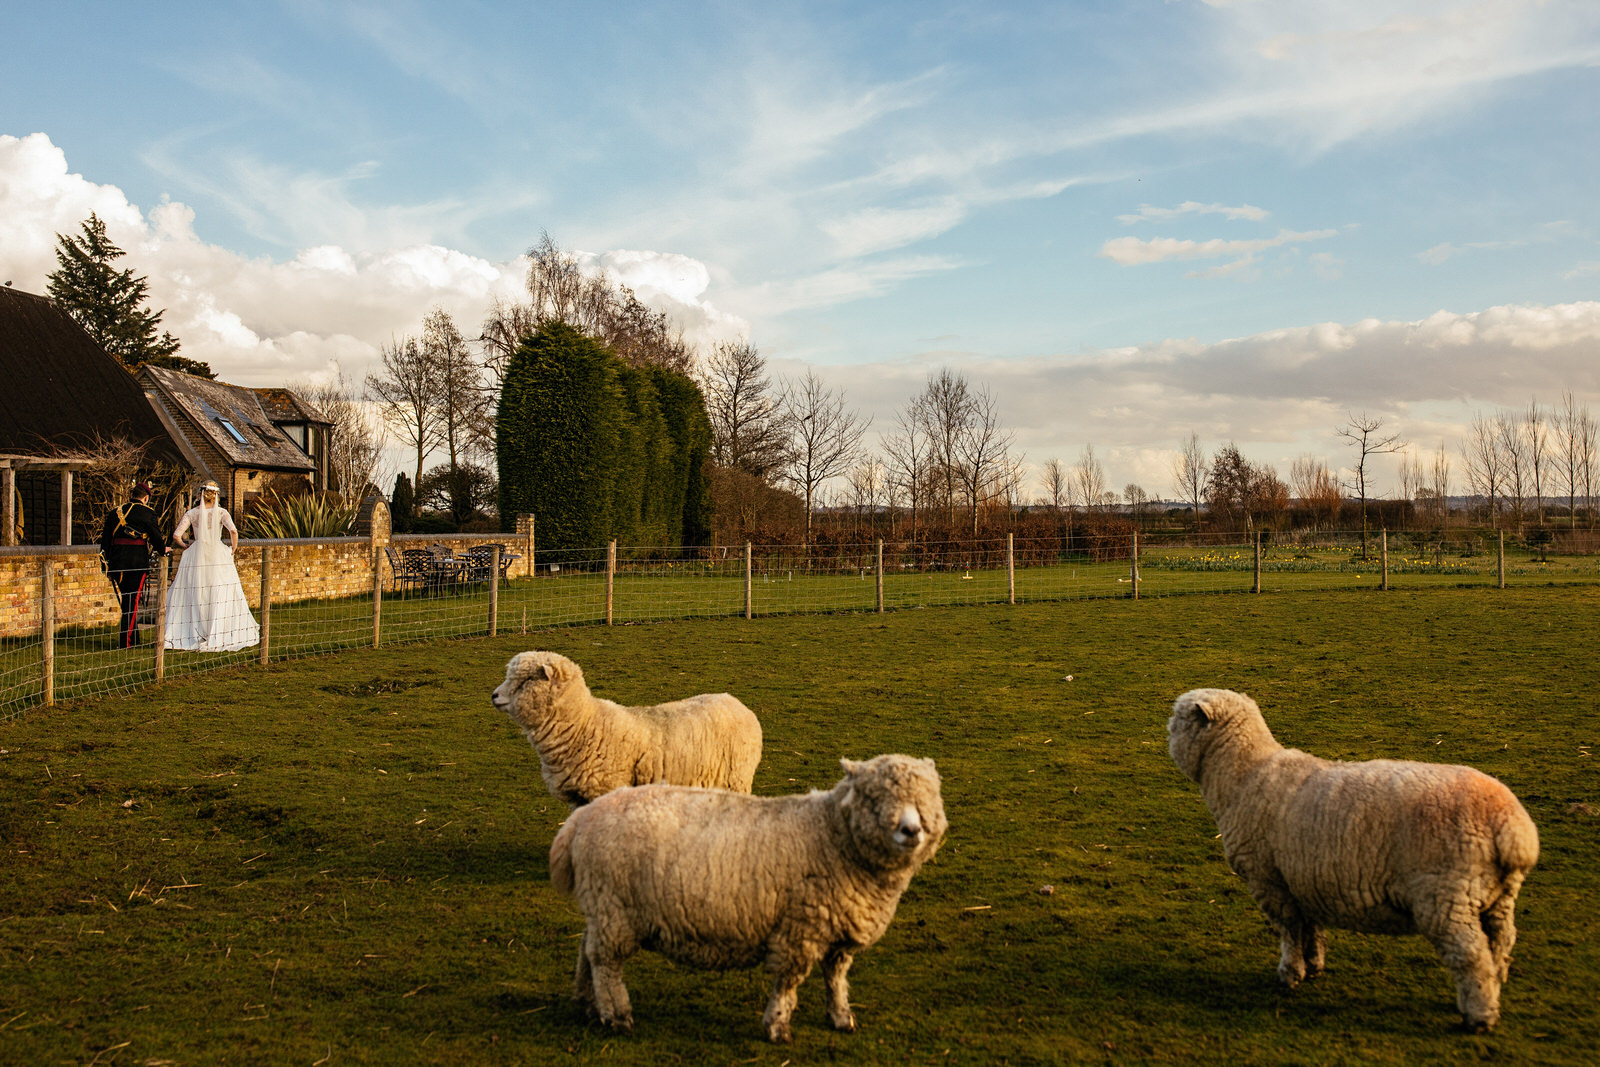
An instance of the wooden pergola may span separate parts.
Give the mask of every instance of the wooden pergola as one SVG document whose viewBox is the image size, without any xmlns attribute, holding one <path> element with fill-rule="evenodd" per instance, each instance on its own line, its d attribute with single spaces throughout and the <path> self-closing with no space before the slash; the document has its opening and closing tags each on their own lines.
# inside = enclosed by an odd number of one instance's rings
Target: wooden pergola
<svg viewBox="0 0 1600 1067">
<path fill-rule="evenodd" d="M 73 474 L 90 466 L 92 461 L 13 454 L 0 454 L 0 494 L 3 498 L 0 533 L 0 545 L 16 546 L 16 472 L 22 471 L 59 474 L 61 484 L 60 503 L 61 544 L 70 546 L 72 535 Z"/>
</svg>

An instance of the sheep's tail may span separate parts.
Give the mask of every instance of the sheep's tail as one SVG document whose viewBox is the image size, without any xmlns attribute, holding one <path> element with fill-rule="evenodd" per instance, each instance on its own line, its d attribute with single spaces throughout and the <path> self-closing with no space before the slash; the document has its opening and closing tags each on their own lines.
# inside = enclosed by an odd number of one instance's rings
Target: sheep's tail
<svg viewBox="0 0 1600 1067">
<path fill-rule="evenodd" d="M 553 887 L 561 894 L 569 897 L 573 895 L 575 885 L 574 872 L 571 851 L 575 820 L 570 816 L 559 829 L 551 847 L 549 867 Z"/>
<path fill-rule="evenodd" d="M 1527 874 L 1536 864 L 1539 854 L 1539 841 L 1536 826 L 1520 803 L 1508 791 L 1509 805 L 1502 811 L 1494 836 L 1497 860 L 1507 881 L 1519 886 Z"/>
</svg>

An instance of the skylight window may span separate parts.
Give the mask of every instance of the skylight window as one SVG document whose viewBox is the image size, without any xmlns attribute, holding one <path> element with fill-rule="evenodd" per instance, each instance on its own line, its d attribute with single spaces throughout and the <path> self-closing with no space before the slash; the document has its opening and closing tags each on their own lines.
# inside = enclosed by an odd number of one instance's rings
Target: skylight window
<svg viewBox="0 0 1600 1067">
<path fill-rule="evenodd" d="M 234 440 L 237 444 L 244 445 L 248 444 L 247 440 L 239 430 L 228 420 L 224 418 L 218 418 L 217 421 Z"/>
</svg>

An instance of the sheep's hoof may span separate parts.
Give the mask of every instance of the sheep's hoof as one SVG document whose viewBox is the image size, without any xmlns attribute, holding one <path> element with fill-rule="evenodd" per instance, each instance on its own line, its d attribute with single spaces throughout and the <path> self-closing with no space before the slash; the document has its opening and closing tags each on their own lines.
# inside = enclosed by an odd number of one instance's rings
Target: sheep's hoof
<svg viewBox="0 0 1600 1067">
<path fill-rule="evenodd" d="M 790 1026 L 785 1022 L 776 1022 L 767 1027 L 767 1039 L 773 1044 L 792 1044 L 792 1036 Z"/>
<path fill-rule="evenodd" d="M 625 1033 L 633 1031 L 633 1020 L 630 1013 L 629 1015 L 617 1017 L 610 1020 L 606 1020 L 607 1024 L 614 1030 Z"/>
<path fill-rule="evenodd" d="M 1459 1031 L 1471 1034 L 1484 1034 L 1492 1031 L 1497 1020 L 1483 1019 L 1472 1020 L 1464 1018 L 1458 1026 Z"/>
<path fill-rule="evenodd" d="M 853 1033 L 858 1029 L 853 1012 L 847 1010 L 842 1016 L 836 1016 L 830 1013 L 829 1017 L 830 1025 L 836 1030 L 843 1032 Z"/>
</svg>

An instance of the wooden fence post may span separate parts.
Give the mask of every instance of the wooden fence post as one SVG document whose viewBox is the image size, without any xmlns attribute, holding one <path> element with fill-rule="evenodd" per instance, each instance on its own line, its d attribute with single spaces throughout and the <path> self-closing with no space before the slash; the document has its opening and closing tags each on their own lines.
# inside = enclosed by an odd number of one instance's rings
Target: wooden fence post
<svg viewBox="0 0 1600 1067">
<path fill-rule="evenodd" d="M 753 590 L 752 585 L 753 563 L 753 554 L 751 542 L 747 541 L 745 546 L 744 559 L 744 616 L 748 620 L 753 618 Z"/>
<path fill-rule="evenodd" d="M 609 541 L 607 555 L 605 624 L 610 626 L 614 624 L 614 595 L 616 564 L 616 540 Z"/>
<path fill-rule="evenodd" d="M 1258 529 L 1255 533 L 1253 548 L 1253 576 L 1252 593 L 1259 594 L 1262 590 L 1262 538 L 1261 533 Z"/>
<path fill-rule="evenodd" d="M 261 550 L 259 607 L 260 611 L 260 632 L 259 663 L 264 666 L 268 664 L 271 626 L 271 555 L 269 546 L 263 545 Z"/>
<path fill-rule="evenodd" d="M 1140 577 L 1138 565 L 1138 535 L 1136 529 L 1131 536 L 1131 552 L 1130 577 L 1132 588 L 1131 593 L 1132 599 L 1139 600 L 1140 590 Z"/>
<path fill-rule="evenodd" d="M 1497 576 L 1498 588 L 1506 589 L 1504 542 L 1504 531 L 1500 530 L 1498 534 L 1497 563 Z"/>
<path fill-rule="evenodd" d="M 154 654 L 154 666 L 155 680 L 158 682 L 164 679 L 164 662 L 168 573 L 170 557 L 164 553 L 160 558 L 157 576 Z"/>
<path fill-rule="evenodd" d="M 1016 603 L 1015 588 L 1014 559 L 1014 532 L 1007 532 L 1006 564 L 1008 583 L 1008 602 L 1013 605 Z"/>
<path fill-rule="evenodd" d="M 382 577 L 382 559 L 376 546 L 374 546 L 371 554 L 373 578 L 372 595 L 372 646 L 375 650 L 381 646 Z"/>
<path fill-rule="evenodd" d="M 876 609 L 879 614 L 885 613 L 883 549 L 884 541 L 879 537 L 876 547 Z"/>
<path fill-rule="evenodd" d="M 1386 528 L 1381 531 L 1381 577 L 1380 590 L 1389 591 L 1389 563 L 1387 539 L 1387 532 Z"/>
<path fill-rule="evenodd" d="M 49 707 L 54 706 L 54 672 L 55 660 L 54 637 L 54 613 L 53 562 L 48 556 L 42 559 L 40 618 L 42 650 L 42 692 L 44 706 Z"/>
<path fill-rule="evenodd" d="M 491 547 L 491 578 L 489 592 L 489 622 L 488 637 L 497 637 L 500 575 L 501 547 L 498 543 Z"/>
</svg>

